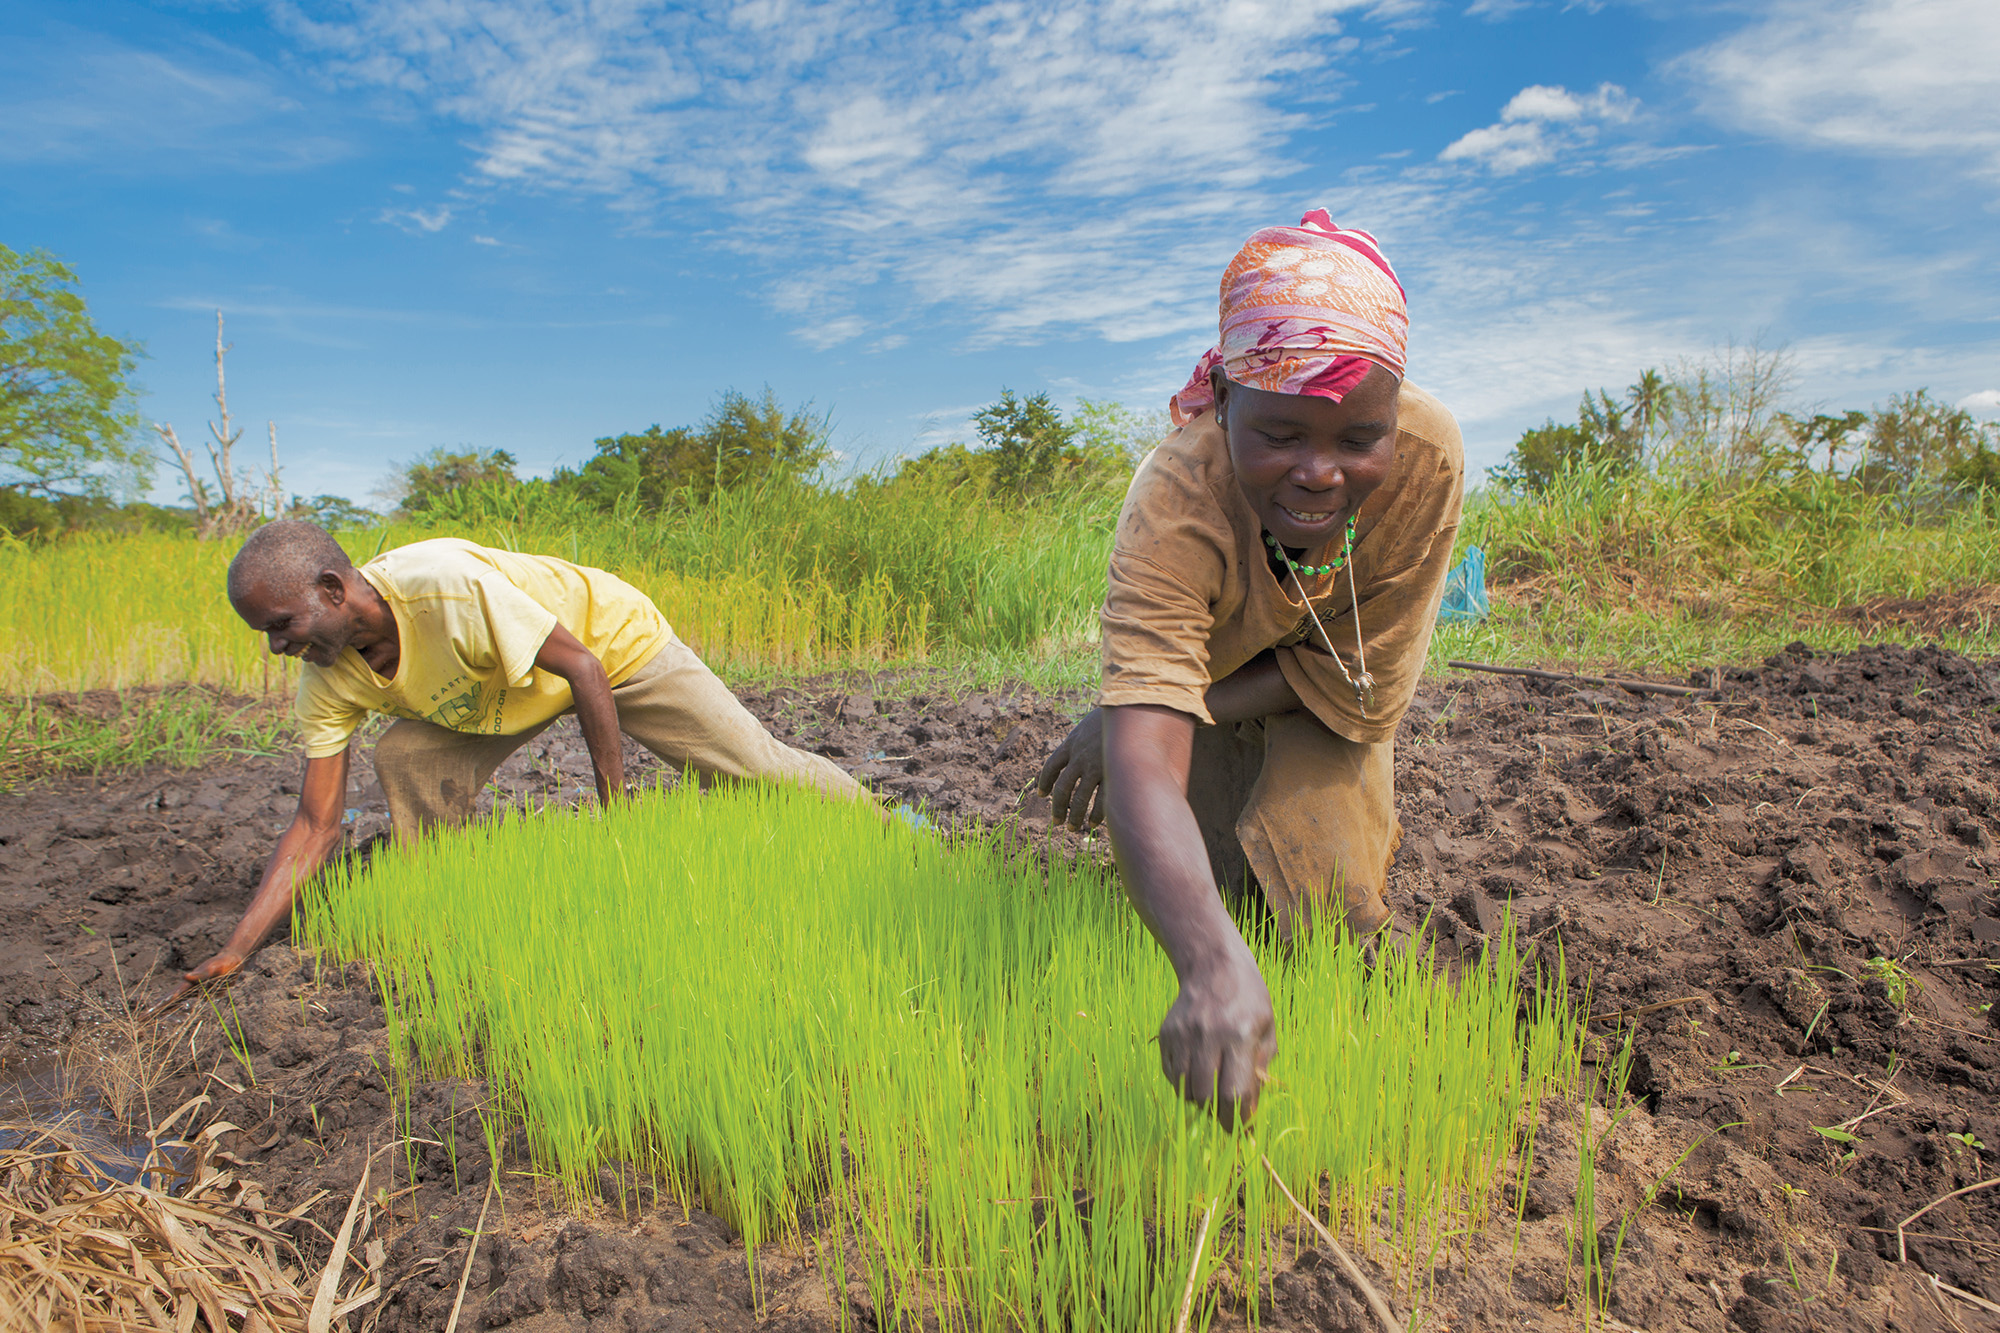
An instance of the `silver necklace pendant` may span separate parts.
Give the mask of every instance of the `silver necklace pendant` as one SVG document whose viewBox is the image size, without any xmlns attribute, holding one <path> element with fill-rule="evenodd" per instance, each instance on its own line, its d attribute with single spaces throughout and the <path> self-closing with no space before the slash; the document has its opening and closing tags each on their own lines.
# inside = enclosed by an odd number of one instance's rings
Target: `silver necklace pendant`
<svg viewBox="0 0 2000 1333">
<path fill-rule="evenodd" d="M 1352 681 L 1359 705 L 1365 717 L 1375 704 L 1375 683 L 1371 674 L 1363 669 Z"/>
</svg>

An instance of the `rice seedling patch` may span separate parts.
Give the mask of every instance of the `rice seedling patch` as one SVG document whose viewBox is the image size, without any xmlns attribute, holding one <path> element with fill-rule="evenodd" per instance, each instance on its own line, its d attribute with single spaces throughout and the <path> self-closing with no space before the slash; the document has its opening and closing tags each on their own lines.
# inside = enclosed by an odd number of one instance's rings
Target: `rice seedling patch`
<svg viewBox="0 0 2000 1333">
<path fill-rule="evenodd" d="M 733 788 L 704 794 L 685 782 L 604 813 L 517 813 L 377 859 L 302 904 L 294 932 L 342 957 L 373 959 L 393 1038 L 425 1075 L 482 1078 L 496 1101 L 525 1124 L 536 1162 L 581 1198 L 608 1164 L 648 1172 L 663 1193 L 723 1216 L 745 1236 L 753 1280 L 759 1247 L 784 1242 L 816 1249 L 829 1282 L 862 1284 L 885 1325 L 1171 1327 L 1192 1267 L 1204 1322 L 1224 1285 L 1249 1295 L 1295 1252 L 1297 1219 L 1261 1164 L 1266 1156 L 1292 1192 L 1410 1282 L 1460 1234 L 1480 1228 L 1545 1093 L 1575 1080 L 1582 1029 L 1560 978 L 1525 977 L 1509 939 L 1454 985 L 1416 951 L 1386 948 L 1377 967 L 1330 931 L 1289 950 L 1257 940 L 1277 1008 L 1281 1050 L 1253 1130 L 1232 1136 L 1181 1102 L 1159 1077 L 1154 1035 L 1175 983 L 1166 963 L 1105 874 L 1088 863 L 1039 866 L 981 840 L 953 843 L 785 788 Z M 1196 1264 L 1197 1237 L 1211 1209 L 1214 1224 Z"/>
</svg>

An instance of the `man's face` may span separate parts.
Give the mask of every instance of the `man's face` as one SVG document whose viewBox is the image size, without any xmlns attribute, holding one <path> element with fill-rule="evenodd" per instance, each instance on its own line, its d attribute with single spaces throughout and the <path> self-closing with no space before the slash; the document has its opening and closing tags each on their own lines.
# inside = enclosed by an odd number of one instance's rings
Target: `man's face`
<svg viewBox="0 0 2000 1333">
<path fill-rule="evenodd" d="M 1288 548 L 1315 549 L 1340 538 L 1347 520 L 1386 478 L 1394 465 L 1399 381 L 1378 365 L 1339 402 L 1315 396 L 1276 393 L 1234 384 L 1216 373 L 1216 411 L 1227 438 L 1240 489 L 1266 531 Z"/>
<path fill-rule="evenodd" d="M 265 635 L 271 654 L 300 658 L 322 668 L 333 665 L 353 637 L 351 605 L 339 576 L 326 572 L 316 583 L 284 593 L 259 584 L 232 602 L 240 617 L 252 628 Z"/>
</svg>

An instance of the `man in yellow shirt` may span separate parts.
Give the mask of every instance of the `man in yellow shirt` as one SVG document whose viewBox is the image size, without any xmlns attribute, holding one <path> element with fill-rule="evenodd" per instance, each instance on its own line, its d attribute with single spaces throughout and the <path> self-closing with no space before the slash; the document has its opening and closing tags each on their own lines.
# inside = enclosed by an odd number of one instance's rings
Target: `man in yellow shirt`
<svg viewBox="0 0 2000 1333">
<path fill-rule="evenodd" d="M 556 559 L 484 548 L 459 539 L 432 539 L 389 551 L 357 569 L 330 535 L 309 522 L 270 522 L 252 534 L 229 566 L 228 593 L 237 614 L 267 638 L 271 653 L 303 658 L 296 708 L 307 754 L 298 812 L 282 836 L 244 916 L 222 951 L 189 973 L 180 992 L 236 972 L 288 913 L 297 887 L 323 865 L 340 844 L 351 735 L 371 711 L 398 717 L 377 743 L 373 760 L 398 837 L 467 821 L 477 794 L 504 759 L 566 712 L 575 710 L 591 757 L 600 800 L 607 801 L 625 785 L 620 730 L 668 761 L 707 775 L 797 782 L 839 799 L 869 799 L 857 782 L 829 760 L 790 748 L 773 738 L 673 632 L 649 597 L 609 573 Z"/>
</svg>

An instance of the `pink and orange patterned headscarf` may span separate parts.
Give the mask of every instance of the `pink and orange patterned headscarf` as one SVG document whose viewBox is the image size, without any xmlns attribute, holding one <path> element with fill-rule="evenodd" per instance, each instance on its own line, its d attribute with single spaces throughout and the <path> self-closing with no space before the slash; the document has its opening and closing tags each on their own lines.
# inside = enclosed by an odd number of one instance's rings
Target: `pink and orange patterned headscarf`
<svg viewBox="0 0 2000 1333">
<path fill-rule="evenodd" d="M 1219 343 L 1200 359 L 1189 382 L 1170 402 L 1173 421 L 1181 426 L 1213 403 L 1210 371 L 1219 364 L 1232 382 L 1268 391 L 1324 397 L 1338 402 L 1377 364 L 1403 377 L 1409 320 L 1403 290 L 1372 234 L 1335 227 L 1325 210 L 1313 210 L 1295 227 L 1268 227 L 1253 234 L 1228 266 L 1220 285 Z"/>
</svg>

